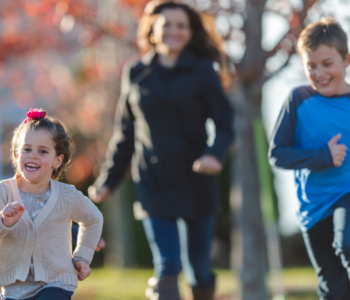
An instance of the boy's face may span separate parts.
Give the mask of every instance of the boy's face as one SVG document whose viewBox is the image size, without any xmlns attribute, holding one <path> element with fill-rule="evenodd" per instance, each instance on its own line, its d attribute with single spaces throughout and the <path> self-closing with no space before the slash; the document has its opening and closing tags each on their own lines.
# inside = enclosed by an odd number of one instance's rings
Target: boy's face
<svg viewBox="0 0 350 300">
<path fill-rule="evenodd" d="M 345 81 L 345 70 L 350 62 L 350 56 L 348 53 L 344 60 L 336 48 L 325 45 L 321 45 L 315 50 L 303 50 L 301 54 L 304 68 L 306 76 L 312 87 L 315 90 L 324 96 L 341 95 L 350 92 L 350 86 Z"/>
</svg>

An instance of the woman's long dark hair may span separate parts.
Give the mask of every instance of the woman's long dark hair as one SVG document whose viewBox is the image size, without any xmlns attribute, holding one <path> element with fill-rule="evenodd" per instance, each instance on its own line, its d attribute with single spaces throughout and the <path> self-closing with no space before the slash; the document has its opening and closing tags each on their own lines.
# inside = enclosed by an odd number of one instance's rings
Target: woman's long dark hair
<svg viewBox="0 0 350 300">
<path fill-rule="evenodd" d="M 215 40 L 210 36 L 204 27 L 202 21 L 200 14 L 197 11 L 185 4 L 170 1 L 161 3 L 155 6 L 149 11 L 146 10 L 140 22 L 138 33 L 138 44 L 144 53 L 155 46 L 150 40 L 153 31 L 152 27 L 156 19 L 155 17 L 161 13 L 164 9 L 181 9 L 186 12 L 189 18 L 190 25 L 192 32 L 192 38 L 187 47 L 191 49 L 196 56 L 208 58 L 219 63 L 221 66 L 223 58 L 223 53 L 219 50 L 219 46 Z"/>
</svg>

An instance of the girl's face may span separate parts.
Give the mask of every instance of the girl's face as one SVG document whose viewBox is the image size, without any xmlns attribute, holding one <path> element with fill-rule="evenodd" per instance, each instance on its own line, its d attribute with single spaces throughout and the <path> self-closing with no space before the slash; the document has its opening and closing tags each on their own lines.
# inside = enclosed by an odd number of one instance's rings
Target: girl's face
<svg viewBox="0 0 350 300">
<path fill-rule="evenodd" d="M 153 40 L 155 44 L 157 52 L 158 51 L 170 53 L 179 53 L 184 50 L 184 49 L 190 41 L 192 37 L 192 31 L 190 25 L 189 17 L 185 11 L 179 8 L 173 9 L 164 9 L 159 16 L 153 25 Z"/>
<path fill-rule="evenodd" d="M 30 130 L 28 132 L 21 135 L 21 140 L 16 154 L 17 162 L 17 167 L 23 179 L 31 183 L 38 184 L 42 184 L 49 183 L 54 168 L 60 167 L 64 157 L 62 154 L 58 156 L 56 154 L 54 142 L 51 134 L 48 130 L 42 129 Z"/>
</svg>

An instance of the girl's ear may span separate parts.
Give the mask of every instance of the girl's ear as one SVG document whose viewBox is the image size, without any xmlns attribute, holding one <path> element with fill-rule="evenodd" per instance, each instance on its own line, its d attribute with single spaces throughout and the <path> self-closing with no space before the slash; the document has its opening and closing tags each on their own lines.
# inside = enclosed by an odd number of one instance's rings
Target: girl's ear
<svg viewBox="0 0 350 300">
<path fill-rule="evenodd" d="M 61 154 L 57 156 L 56 159 L 54 167 L 56 169 L 60 167 L 63 161 L 64 157 L 64 156 L 65 155 Z"/>
</svg>

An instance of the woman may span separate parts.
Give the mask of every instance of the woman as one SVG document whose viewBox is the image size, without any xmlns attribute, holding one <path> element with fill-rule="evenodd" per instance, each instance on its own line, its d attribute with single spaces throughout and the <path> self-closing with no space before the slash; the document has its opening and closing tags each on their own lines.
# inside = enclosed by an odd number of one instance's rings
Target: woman
<svg viewBox="0 0 350 300">
<path fill-rule="evenodd" d="M 218 190 L 215 175 L 221 171 L 224 158 L 232 139 L 232 112 L 222 88 L 219 77 L 213 68 L 213 61 L 222 62 L 222 56 L 215 43 L 205 31 L 199 14 L 187 5 L 173 2 L 166 2 L 157 5 L 144 15 L 139 27 L 139 43 L 142 50 L 149 50 L 141 59 L 126 67 L 122 79 L 121 94 L 117 108 L 115 131 L 111 141 L 108 158 L 99 178 L 90 190 L 90 197 L 97 202 L 107 199 L 121 180 L 132 159 L 132 176 L 136 186 L 138 198 L 145 213 L 143 224 L 152 252 L 157 280 L 149 282 L 151 288 L 147 294 L 150 299 L 171 300 L 180 300 L 177 282 L 181 264 L 192 290 L 194 300 L 206 300 L 213 299 L 215 279 L 210 267 L 209 257 L 214 225 L 214 216 L 219 207 Z M 216 126 L 216 139 L 211 147 L 207 147 L 207 136 L 205 125 L 207 118 L 212 118 Z"/>
</svg>

